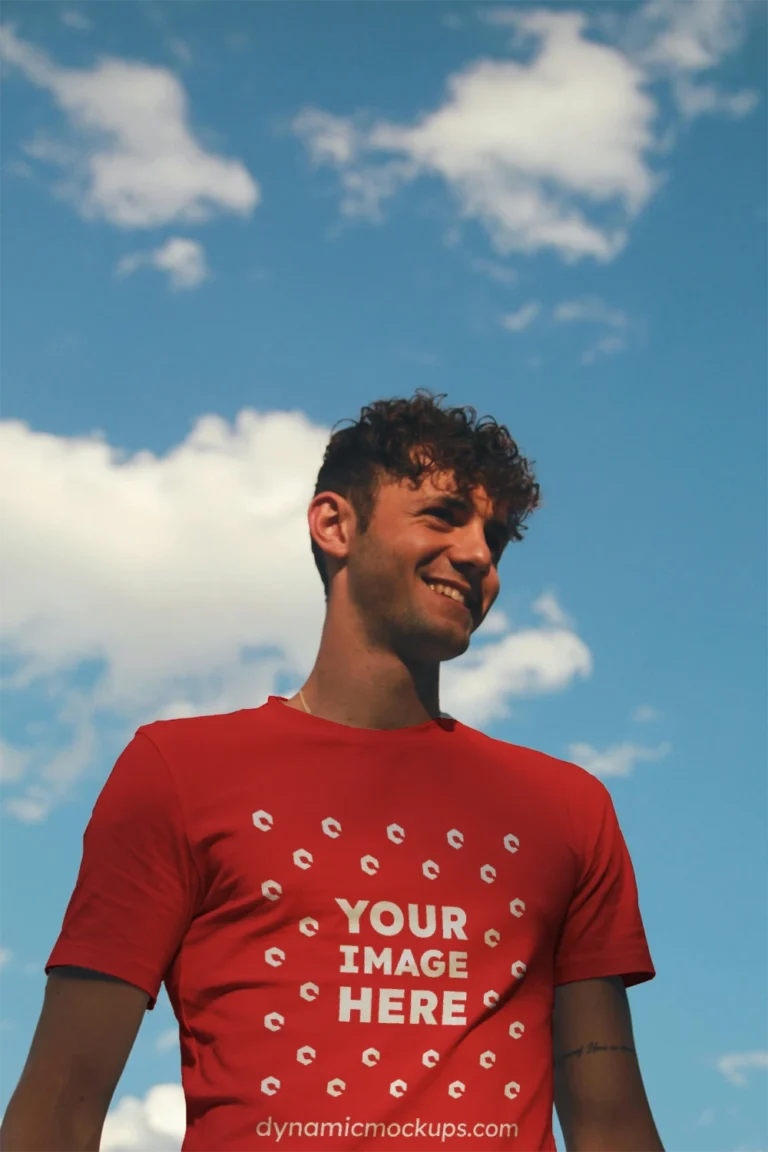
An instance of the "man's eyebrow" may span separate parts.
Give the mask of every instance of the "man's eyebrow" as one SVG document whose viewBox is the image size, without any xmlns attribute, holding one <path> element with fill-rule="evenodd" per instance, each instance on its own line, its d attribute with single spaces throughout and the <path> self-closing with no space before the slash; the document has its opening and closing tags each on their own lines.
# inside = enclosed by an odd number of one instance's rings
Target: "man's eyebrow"
<svg viewBox="0 0 768 1152">
<path fill-rule="evenodd" d="M 432 505 L 440 505 L 456 511 L 471 512 L 473 507 L 469 501 L 461 497 L 448 494 L 439 494 L 425 499 L 426 503 Z M 493 518 L 488 521 L 488 525 L 499 531 L 503 535 L 504 541 L 508 541 L 510 537 L 510 527 L 504 520 Z"/>
</svg>

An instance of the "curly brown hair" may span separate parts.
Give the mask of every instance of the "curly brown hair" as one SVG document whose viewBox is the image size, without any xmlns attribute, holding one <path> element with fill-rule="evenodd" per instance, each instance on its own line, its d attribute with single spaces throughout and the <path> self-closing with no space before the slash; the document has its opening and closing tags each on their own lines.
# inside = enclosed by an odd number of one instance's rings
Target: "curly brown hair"
<svg viewBox="0 0 768 1152">
<path fill-rule="evenodd" d="M 447 393 L 435 395 L 427 389 L 417 389 L 412 397 L 377 401 L 361 409 L 359 420 L 346 428 L 332 432 L 317 479 L 314 495 L 329 490 L 348 499 L 356 515 L 358 531 L 363 534 L 370 525 L 379 486 L 384 479 L 409 480 L 416 484 L 425 473 L 452 471 L 459 494 L 466 499 L 474 487 L 481 483 L 494 503 L 507 504 L 510 540 L 521 541 L 525 518 L 539 506 L 540 489 L 529 462 L 520 453 L 506 426 L 489 416 L 479 419 L 471 406 L 444 408 L 440 406 Z M 311 538 L 314 560 L 328 598 L 329 581 L 323 552 Z"/>
</svg>

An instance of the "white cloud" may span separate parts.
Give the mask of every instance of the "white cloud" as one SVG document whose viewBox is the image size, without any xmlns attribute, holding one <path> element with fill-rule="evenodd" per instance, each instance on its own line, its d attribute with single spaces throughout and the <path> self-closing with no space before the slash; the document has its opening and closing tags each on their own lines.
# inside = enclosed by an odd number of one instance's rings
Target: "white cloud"
<svg viewBox="0 0 768 1152">
<path fill-rule="evenodd" d="M 343 212 L 380 218 L 382 201 L 404 183 L 424 174 L 442 176 L 456 197 L 462 216 L 481 221 L 499 252 L 553 250 L 568 261 L 588 256 L 605 261 L 616 255 L 625 242 L 627 225 L 654 192 L 654 178 L 646 159 L 654 143 L 655 105 L 644 89 L 642 73 L 619 49 L 586 37 L 586 19 L 578 13 L 522 9 L 513 13 L 517 34 L 537 47 L 528 60 L 490 59 L 477 61 L 448 79 L 445 103 L 412 124 L 367 123 L 362 116 L 343 118 L 318 109 L 304 109 L 293 123 L 315 163 L 331 164 L 339 170 L 344 191 Z"/>
<path fill-rule="evenodd" d="M 728 1081 L 735 1086 L 744 1087 L 747 1083 L 746 1071 L 752 1069 L 768 1070 L 768 1050 L 754 1050 L 753 1051 L 730 1053 L 719 1058 L 717 1062 L 717 1068 Z"/>
<path fill-rule="evenodd" d="M 623 337 L 616 335 L 608 335 L 600 338 L 591 346 L 584 351 L 581 358 L 581 364 L 586 365 L 590 364 L 601 357 L 616 354 L 626 349 L 626 341 Z"/>
<path fill-rule="evenodd" d="M 700 83 L 694 78 L 718 67 L 726 57 L 737 51 L 743 44 L 750 15 L 750 5 L 740 0 L 650 0 L 629 19 L 624 36 L 627 48 L 651 79 L 665 78 L 670 82 L 673 96 L 682 115 L 689 119 L 704 113 L 719 113 L 735 117 L 745 116 L 756 107 L 760 97 L 755 91 L 744 90 L 734 93 L 723 93 L 712 83 Z"/>
<path fill-rule="evenodd" d="M 179 1034 L 178 1027 L 173 1027 L 162 1032 L 157 1038 L 155 1042 L 155 1047 L 158 1052 L 166 1052 L 176 1048 L 179 1044 Z"/>
<path fill-rule="evenodd" d="M 62 24 L 79 31 L 88 31 L 92 26 L 90 20 L 77 10 L 71 9 L 66 9 L 61 12 L 60 19 Z"/>
<path fill-rule="evenodd" d="M 440 177 L 453 194 L 462 218 L 481 222 L 498 253 L 552 251 L 568 262 L 588 257 L 605 262 L 622 250 L 632 223 L 662 182 L 651 163 L 662 154 L 669 130 L 664 87 L 670 90 L 684 119 L 710 111 L 735 116 L 748 114 L 759 99 L 754 92 L 721 93 L 711 81 L 699 79 L 742 45 L 748 5 L 741 0 L 654 0 L 625 14 L 595 10 L 589 15 L 554 8 L 494 7 L 480 14 L 487 22 L 511 31 L 510 58 L 478 59 L 448 77 L 444 102 L 407 123 L 379 120 L 358 110 L 344 116 L 313 107 L 302 109 L 292 124 L 314 163 L 335 168 L 342 186 L 341 213 L 381 223 L 384 203 L 401 188 L 421 177 Z"/>
<path fill-rule="evenodd" d="M 662 714 L 659 710 L 649 705 L 638 705 L 632 712 L 631 717 L 632 721 L 641 723 L 650 722 L 661 719 Z"/>
<path fill-rule="evenodd" d="M 17 781 L 23 776 L 30 759 L 30 753 L 24 750 L 12 747 L 4 740 L 0 738 L 0 781 L 4 783 L 11 783 Z"/>
<path fill-rule="evenodd" d="M 0 56 L 6 65 L 15 67 L 30 82 L 48 91 L 68 119 L 71 140 L 35 139 L 25 149 L 28 155 L 63 168 L 66 176 L 57 191 L 72 202 L 86 219 L 102 219 L 123 228 L 157 227 L 179 221 L 201 222 L 217 211 L 248 215 L 259 201 L 260 189 L 241 161 L 225 158 L 203 148 L 190 131 L 186 93 L 177 78 L 167 69 L 107 57 L 90 69 L 70 69 L 57 66 L 46 53 L 18 38 L 11 27 L 0 26 Z"/>
<path fill-rule="evenodd" d="M 691 0 L 683 5 L 677 0 L 650 0 L 638 10 L 630 31 L 640 42 L 638 54 L 646 64 L 661 66 L 684 72 L 700 72 L 717 66 L 724 57 L 740 47 L 744 37 L 746 6 L 738 0 Z"/>
<path fill-rule="evenodd" d="M 553 309 L 553 317 L 556 322 L 585 322 L 605 325 L 611 327 L 623 329 L 628 326 L 629 320 L 626 314 L 620 310 L 611 308 L 600 298 L 596 296 L 586 296 L 576 299 L 562 302 Z"/>
<path fill-rule="evenodd" d="M 183 63 L 191 63 L 193 56 L 190 46 L 182 38 L 176 37 L 171 37 L 168 43 L 169 50 Z"/>
<path fill-rule="evenodd" d="M 171 288 L 175 290 L 189 290 L 198 286 L 209 276 L 204 249 L 199 242 L 179 237 L 172 237 L 154 251 L 134 253 L 124 256 L 117 265 L 116 274 L 122 277 L 132 273 L 142 266 L 149 266 L 167 274 Z"/>
<path fill-rule="evenodd" d="M 627 346 L 626 333 L 630 326 L 630 319 L 623 311 L 611 307 L 598 296 L 585 296 L 577 299 L 563 301 L 553 309 L 552 316 L 556 323 L 584 323 L 604 326 L 615 331 L 599 337 L 583 351 L 580 362 L 585 365 L 593 363 L 599 358 L 624 351 Z"/>
<path fill-rule="evenodd" d="M 182 1087 L 177 1084 L 159 1084 L 150 1089 L 143 1099 L 132 1096 L 123 1096 L 109 1112 L 104 1124 L 100 1145 L 101 1152 L 134 1152 L 137 1148 L 144 1152 L 179 1152 L 184 1138 L 186 1126 L 186 1107 Z"/>
<path fill-rule="evenodd" d="M 6 712 L 13 704 L 13 691 L 33 687 L 49 700 L 59 728 L 69 732 L 68 743 L 49 745 L 36 738 L 25 772 L 6 804 L 19 820 L 41 820 L 103 752 L 104 731 L 128 739 L 137 725 L 156 718 L 230 711 L 265 700 L 280 678 L 300 682 L 310 672 L 322 629 L 324 602 L 310 552 L 306 512 L 329 433 L 298 412 L 245 411 L 232 424 L 213 414 L 199 419 L 185 440 L 160 457 L 146 450 L 128 456 L 97 436 L 68 438 L 37 432 L 17 421 L 0 422 L 0 519 L 3 524 L 0 582 L 3 588 L 2 638 L 10 671 L 3 684 Z M 510 696 L 559 692 L 591 672 L 591 656 L 584 642 L 569 628 L 548 623 L 511 632 L 498 612 L 467 654 L 443 668 L 444 707 L 463 722 L 478 725 L 505 716 Z M 73 678 L 88 661 L 90 688 Z"/>
<path fill-rule="evenodd" d="M 651 195 L 655 183 L 645 155 L 653 145 L 654 103 L 645 93 L 640 72 L 619 49 L 586 37 L 586 19 L 576 13 L 555 13 L 539 10 L 505 13 L 506 22 L 515 24 L 516 38 L 534 46 L 533 54 L 521 60 L 480 60 L 449 77 L 447 98 L 442 105 L 411 124 L 380 122 L 364 128 L 358 121 L 330 116 L 319 109 L 306 109 L 294 124 L 316 162 L 328 162 L 341 170 L 345 212 L 380 211 L 381 200 L 405 182 L 427 174 L 440 175 L 454 193 L 463 216 L 481 221 L 499 252 L 553 250 L 569 260 L 589 255 L 602 260 L 614 257 L 625 241 L 625 227 Z M 595 206 L 608 210 L 608 215 L 595 220 Z M 382 174 L 385 178 L 373 196 L 370 191 Z"/>
<path fill-rule="evenodd" d="M 667 756 L 671 750 L 670 743 L 663 743 L 653 748 L 627 742 L 611 746 L 601 751 L 587 743 L 574 743 L 568 746 L 568 758 L 593 774 L 600 777 L 625 777 L 631 774 L 636 764 L 642 762 L 655 762 Z"/>
<path fill-rule="evenodd" d="M 518 332 L 525 330 L 536 318 L 540 311 L 540 306 L 538 302 L 528 302 L 515 311 L 504 315 L 500 318 L 500 322 L 503 327 L 509 331 Z"/>
<path fill-rule="evenodd" d="M 533 610 L 544 618 L 547 623 L 562 628 L 572 626 L 572 622 L 564 611 L 553 593 L 548 592 L 539 596 L 532 606 Z"/>
</svg>

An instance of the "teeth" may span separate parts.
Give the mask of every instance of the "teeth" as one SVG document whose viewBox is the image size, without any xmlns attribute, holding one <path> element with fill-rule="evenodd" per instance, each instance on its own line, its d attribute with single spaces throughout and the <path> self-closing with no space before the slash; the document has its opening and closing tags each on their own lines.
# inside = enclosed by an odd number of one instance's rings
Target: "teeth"
<svg viewBox="0 0 768 1152">
<path fill-rule="evenodd" d="M 435 591 L 466 604 L 466 601 L 464 595 L 456 589 L 446 585 L 437 583 L 428 583 L 428 586 Z"/>
</svg>

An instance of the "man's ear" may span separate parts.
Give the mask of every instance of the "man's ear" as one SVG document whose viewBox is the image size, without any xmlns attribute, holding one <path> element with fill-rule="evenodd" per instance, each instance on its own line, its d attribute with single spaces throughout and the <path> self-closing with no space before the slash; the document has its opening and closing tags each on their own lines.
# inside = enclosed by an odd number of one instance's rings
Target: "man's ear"
<svg viewBox="0 0 768 1152">
<path fill-rule="evenodd" d="M 325 555 L 327 562 L 339 564 L 346 560 L 356 527 L 356 517 L 350 502 L 340 495 L 331 491 L 317 493 L 310 503 L 307 514 L 309 530 L 312 538 Z"/>
</svg>

